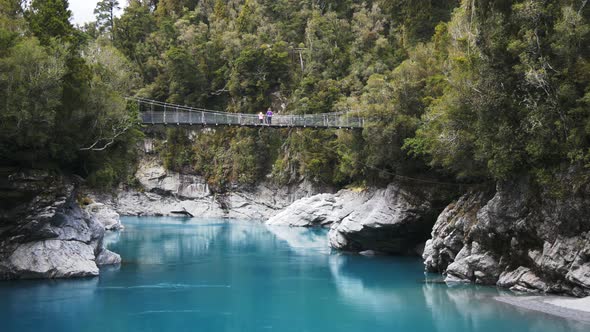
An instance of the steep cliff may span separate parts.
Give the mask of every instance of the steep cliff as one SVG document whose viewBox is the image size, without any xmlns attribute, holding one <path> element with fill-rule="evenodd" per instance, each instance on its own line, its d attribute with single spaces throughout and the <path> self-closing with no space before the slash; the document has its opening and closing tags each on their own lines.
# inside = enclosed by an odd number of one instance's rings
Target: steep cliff
<svg viewBox="0 0 590 332">
<path fill-rule="evenodd" d="M 0 208 L 0 279 L 41 278 L 59 278 L 95 276 L 99 274 L 98 265 L 120 264 L 120 256 L 105 249 L 102 242 L 106 227 L 91 214 L 81 208 L 76 201 L 76 186 L 70 179 L 44 171 L 4 169 L 0 187 L 3 198 Z"/>
<path fill-rule="evenodd" d="M 470 192 L 448 206 L 438 218 L 432 232 L 432 238 L 427 242 L 423 256 L 427 271 L 444 273 L 446 282 L 470 282 L 502 286 L 516 291 L 561 293 L 579 296 L 590 295 L 590 201 L 588 188 L 571 186 L 568 193 L 559 198 L 545 189 L 535 188 L 527 179 L 497 184 L 496 193 Z M 563 184 L 569 183 L 569 179 L 563 178 Z"/>
</svg>

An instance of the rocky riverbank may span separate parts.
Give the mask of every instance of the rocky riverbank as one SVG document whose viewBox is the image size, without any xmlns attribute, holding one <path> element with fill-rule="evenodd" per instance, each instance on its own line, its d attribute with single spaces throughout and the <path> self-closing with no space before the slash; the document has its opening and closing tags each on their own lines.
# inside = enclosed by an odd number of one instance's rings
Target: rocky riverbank
<svg viewBox="0 0 590 332">
<path fill-rule="evenodd" d="M 566 297 L 548 296 L 496 296 L 494 300 L 521 308 L 541 312 L 547 314 L 564 318 L 569 320 L 585 322 L 586 324 L 590 324 L 590 297 L 579 299 L 574 299 Z"/>
<path fill-rule="evenodd" d="M 120 256 L 104 248 L 103 241 L 105 226 L 100 220 L 104 215 L 99 214 L 99 218 L 80 207 L 77 201 L 75 180 L 44 171 L 4 169 L 0 189 L 2 196 L 0 211 L 0 280 L 28 278 L 62 278 L 95 276 L 99 274 L 98 266 L 116 264 L 121 262 Z"/>
<path fill-rule="evenodd" d="M 472 282 L 480 284 L 495 285 L 520 292 L 538 292 L 586 296 L 590 295 L 590 213 L 590 202 L 587 188 L 579 188 L 570 192 L 564 197 L 555 198 L 551 193 L 534 187 L 524 178 L 518 182 L 499 183 L 495 192 L 470 192 L 448 206 L 438 218 L 432 232 L 432 238 L 427 242 L 423 257 L 427 271 L 444 273 L 446 282 Z M 564 178 L 564 183 L 568 183 L 568 179 Z"/>
<path fill-rule="evenodd" d="M 299 199 L 330 190 L 330 188 L 319 188 L 306 181 L 297 185 L 281 187 L 268 182 L 264 182 L 252 188 L 238 188 L 226 194 L 218 194 L 213 192 L 202 177 L 194 175 L 182 174 L 165 169 L 159 160 L 154 157 L 146 156 L 141 161 L 135 175 L 141 188 L 125 188 L 109 194 L 100 194 L 87 189 L 83 193 L 94 201 L 103 203 L 121 215 L 136 216 L 167 216 L 174 215 L 173 211 L 185 211 L 202 218 L 232 218 L 262 220 L 266 220 Z"/>
<path fill-rule="evenodd" d="M 390 184 L 386 189 L 370 189 L 359 191 L 343 190 L 335 194 L 321 194 L 299 200 L 267 221 L 267 224 L 306 227 L 330 227 L 329 241 L 332 248 L 366 254 L 409 254 L 419 252 L 426 239 L 423 257 L 427 272 L 443 273 L 447 283 L 466 282 L 503 287 L 519 292 L 535 292 L 586 296 L 590 295 L 590 204 L 587 188 L 579 188 L 560 198 L 545 190 L 533 187 L 527 179 L 516 182 L 499 183 L 495 190 L 472 190 L 444 208 L 443 202 L 450 197 L 449 192 L 400 184 Z"/>
<path fill-rule="evenodd" d="M 215 194 L 201 177 L 167 171 L 156 158 L 147 156 L 141 162 L 136 175 L 139 182 L 138 188 L 120 190 L 110 194 L 99 194 L 85 188 L 78 196 L 74 180 L 39 171 L 9 172 L 1 184 L 3 193 L 0 235 L 0 279 L 76 277 L 98 275 L 98 265 L 118 263 L 121 257 L 103 248 L 102 240 L 105 230 L 117 230 L 122 228 L 118 215 L 173 215 L 173 211 L 185 211 L 202 218 L 236 218 L 266 221 L 268 225 L 307 227 L 330 227 L 328 241 L 333 249 L 366 254 L 423 254 L 427 272 L 443 273 L 447 283 L 466 282 L 504 287 L 514 291 L 565 294 L 579 296 L 590 296 L 590 213 L 589 188 L 579 188 L 560 199 L 534 187 L 526 180 L 498 184 L 496 189 L 470 191 L 452 203 L 456 191 L 425 185 L 391 183 L 385 188 L 344 189 L 336 193 L 326 193 L 330 188 L 318 188 L 306 182 L 291 187 L 278 187 L 265 182 L 253 188 L 241 188 L 224 195 Z M 83 209 L 75 200 L 83 197 Z"/>
<path fill-rule="evenodd" d="M 393 183 L 382 189 L 374 188 L 354 191 L 346 189 L 334 194 L 322 194 L 299 200 L 266 222 L 270 225 L 281 225 L 310 227 L 317 226 L 330 227 L 329 241 L 332 248 L 345 251 L 360 252 L 364 254 L 420 254 L 437 217 L 452 196 L 452 191 Z"/>
</svg>

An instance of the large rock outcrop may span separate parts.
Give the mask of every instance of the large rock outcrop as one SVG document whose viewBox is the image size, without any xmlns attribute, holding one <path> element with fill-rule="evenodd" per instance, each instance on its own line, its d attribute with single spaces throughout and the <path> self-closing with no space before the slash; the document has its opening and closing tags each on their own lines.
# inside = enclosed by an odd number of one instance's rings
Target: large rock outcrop
<svg viewBox="0 0 590 332">
<path fill-rule="evenodd" d="M 320 190 L 306 181 L 299 184 L 290 186 L 278 186 L 268 182 L 264 182 L 252 188 L 237 188 L 226 194 L 218 194 L 211 191 L 205 180 L 199 176 L 179 173 L 167 170 L 162 165 L 160 160 L 154 156 L 146 155 L 141 160 L 136 175 L 141 188 L 127 188 L 117 191 L 116 195 L 106 194 L 101 194 L 88 190 L 84 193 L 94 200 L 104 203 L 121 215 L 133 215 L 170 216 L 172 212 L 185 210 L 196 216 L 204 218 L 220 218 L 225 217 L 232 218 L 265 220 L 269 218 L 298 199 L 316 194 Z"/>
<path fill-rule="evenodd" d="M 269 225 L 277 225 L 297 227 L 327 227 L 340 222 L 365 203 L 372 197 L 373 192 L 363 191 L 342 190 L 335 194 L 324 193 L 300 199 L 295 202 L 279 213 L 269 219 L 266 223 Z"/>
<path fill-rule="evenodd" d="M 421 253 L 423 244 L 428 238 L 428 234 L 432 228 L 437 216 L 442 210 L 450 195 L 446 190 L 441 191 L 429 188 L 414 187 L 393 183 L 385 189 L 375 190 L 367 201 L 356 208 L 340 222 L 333 224 L 329 233 L 330 245 L 335 249 L 360 252 L 369 250 L 381 253 L 394 254 L 410 254 Z"/>
<path fill-rule="evenodd" d="M 578 188 L 559 198 L 547 191 L 532 186 L 526 178 L 516 182 L 499 183 L 493 195 L 483 192 L 472 192 L 465 195 L 456 202 L 448 206 L 439 217 L 432 231 L 432 238 L 427 242 L 423 256 L 427 272 L 444 272 L 447 282 L 471 282 L 502 286 L 516 291 L 562 293 L 579 296 L 590 295 L 590 217 L 590 201 L 587 188 Z M 567 184 L 571 180 L 564 178 L 562 183 Z"/>
<path fill-rule="evenodd" d="M 9 196 L 0 207 L 0 279 L 39 278 L 61 278 L 95 276 L 99 274 L 98 265 L 120 263 L 120 256 L 105 249 L 102 242 L 105 228 L 93 215 L 80 208 L 76 201 L 75 185 L 65 178 L 42 171 L 9 171 L 0 184 L 2 193 Z"/>
<path fill-rule="evenodd" d="M 121 224 L 120 216 L 118 213 L 108 206 L 102 203 L 93 202 L 83 207 L 89 214 L 94 216 L 103 226 L 107 230 L 120 230 L 125 227 Z"/>
<path fill-rule="evenodd" d="M 415 187 L 411 188 L 402 184 L 390 184 L 386 189 L 369 189 L 361 191 L 342 190 L 335 194 L 321 194 L 299 200 L 280 213 L 268 220 L 267 224 L 310 227 L 315 226 L 330 226 L 329 241 L 332 247 L 340 250 L 358 252 L 370 251 L 389 254 L 406 254 L 418 252 L 426 240 L 438 214 L 447 202 L 450 193 L 446 191 Z"/>
<path fill-rule="evenodd" d="M 167 196 L 174 196 L 183 199 L 199 199 L 207 197 L 212 194 L 206 180 L 199 176 L 187 174 L 183 174 L 166 170 L 159 160 L 154 158 L 143 158 L 140 162 L 138 169 L 135 175 L 137 179 L 146 191 Z"/>
<path fill-rule="evenodd" d="M 475 192 L 464 195 L 454 203 L 449 204 L 439 216 L 432 230 L 432 238 L 426 242 L 423 256 L 425 265 L 427 271 L 442 273 L 446 270 L 447 266 L 451 264 L 464 246 L 466 235 L 470 233 L 471 229 L 476 224 L 476 214 L 487 202 L 491 198 L 490 194 L 483 192 Z"/>
</svg>

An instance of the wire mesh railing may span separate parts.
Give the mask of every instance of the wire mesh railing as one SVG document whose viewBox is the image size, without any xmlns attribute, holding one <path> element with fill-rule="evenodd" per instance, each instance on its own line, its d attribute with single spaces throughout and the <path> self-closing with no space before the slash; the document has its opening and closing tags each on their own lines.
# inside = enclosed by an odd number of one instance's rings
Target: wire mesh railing
<svg viewBox="0 0 590 332">
<path fill-rule="evenodd" d="M 149 125 L 214 125 L 243 126 L 254 127 L 258 126 L 277 127 L 299 127 L 322 128 L 363 128 L 364 124 L 364 119 L 353 112 L 344 112 L 300 115 L 290 115 L 274 114 L 269 123 L 265 114 L 262 120 L 255 114 L 221 112 L 210 110 L 166 103 L 146 99 L 134 98 L 138 103 L 142 123 Z"/>
</svg>

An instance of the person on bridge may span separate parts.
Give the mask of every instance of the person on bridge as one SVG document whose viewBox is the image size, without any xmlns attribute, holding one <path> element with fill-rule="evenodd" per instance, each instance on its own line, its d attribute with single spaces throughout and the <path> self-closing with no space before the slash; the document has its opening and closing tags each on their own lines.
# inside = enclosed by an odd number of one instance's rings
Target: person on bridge
<svg viewBox="0 0 590 332">
<path fill-rule="evenodd" d="M 271 108 L 269 107 L 266 113 L 267 119 L 267 124 L 270 125 L 272 124 L 272 119 L 273 113 Z"/>
<path fill-rule="evenodd" d="M 260 111 L 258 115 L 259 123 L 262 124 L 263 124 L 264 120 L 264 114 L 261 112 Z"/>
</svg>

